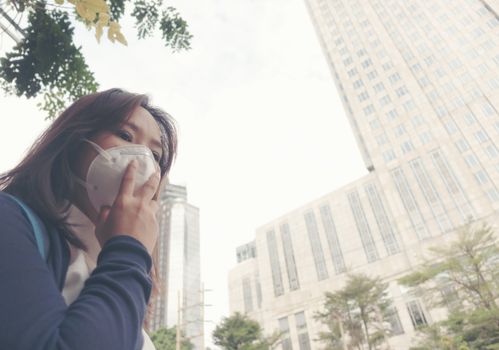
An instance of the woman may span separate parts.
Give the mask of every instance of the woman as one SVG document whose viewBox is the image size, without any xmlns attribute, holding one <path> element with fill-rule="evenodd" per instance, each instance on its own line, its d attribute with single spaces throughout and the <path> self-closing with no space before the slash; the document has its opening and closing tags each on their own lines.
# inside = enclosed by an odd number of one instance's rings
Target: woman
<svg viewBox="0 0 499 350">
<path fill-rule="evenodd" d="M 0 288 L 0 349 L 67 349 L 118 350 L 151 348 L 150 339 L 141 331 L 152 286 L 150 274 L 152 262 L 151 256 L 158 236 L 156 213 L 158 209 L 157 197 L 161 180 L 166 178 L 176 153 L 176 131 L 172 119 L 164 112 L 150 105 L 147 96 L 132 94 L 117 88 L 82 97 L 61 114 L 40 137 L 17 167 L 0 176 Z M 34 224 L 26 213 L 31 210 L 37 218 Z M 41 247 L 39 237 L 35 233 L 38 222 L 41 228 Z"/>
</svg>

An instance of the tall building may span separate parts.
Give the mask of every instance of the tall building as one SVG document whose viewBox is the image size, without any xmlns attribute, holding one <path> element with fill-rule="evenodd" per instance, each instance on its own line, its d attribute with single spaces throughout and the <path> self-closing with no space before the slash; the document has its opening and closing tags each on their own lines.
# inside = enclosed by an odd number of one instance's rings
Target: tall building
<svg viewBox="0 0 499 350">
<path fill-rule="evenodd" d="M 188 203 L 187 198 L 187 192 L 186 187 L 168 184 L 160 195 L 160 208 L 159 219 L 160 233 L 158 241 L 158 264 L 157 268 L 161 283 L 159 292 L 152 302 L 148 322 L 149 328 L 153 331 L 159 328 L 177 326 L 180 314 L 180 322 L 184 337 L 189 339 L 194 345 L 196 350 L 204 350 L 204 324 L 202 295 L 200 273 L 200 246 L 199 209 Z"/>
<path fill-rule="evenodd" d="M 389 294 L 393 302 L 391 349 L 408 349 L 416 327 L 442 318 L 444 310 L 431 310 L 395 281 L 428 257 L 428 247 L 443 245 L 454 239 L 456 230 L 470 219 L 484 221 L 493 225 L 499 223 L 499 150 L 499 24 L 498 19 L 499 1 L 475 0 L 305 0 L 367 169 L 367 175 L 335 191 L 282 216 L 257 229 L 255 238 L 256 252 L 254 257 L 241 261 L 229 274 L 230 311 L 243 311 L 260 322 L 268 333 L 279 328 L 284 334 L 281 349 L 321 349 L 321 344 L 314 341 L 322 326 L 313 319 L 314 311 L 322 309 L 324 292 L 341 288 L 345 282 L 346 271 L 359 272 L 381 277 L 389 283 Z"/>
</svg>

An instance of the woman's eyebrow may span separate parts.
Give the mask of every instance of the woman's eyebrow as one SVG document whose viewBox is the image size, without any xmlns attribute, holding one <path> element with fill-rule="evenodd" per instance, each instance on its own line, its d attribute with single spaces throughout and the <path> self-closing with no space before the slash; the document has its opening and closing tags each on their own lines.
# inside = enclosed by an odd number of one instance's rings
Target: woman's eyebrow
<svg viewBox="0 0 499 350">
<path fill-rule="evenodd" d="M 142 129 L 134 123 L 129 121 L 126 121 L 122 124 L 128 126 L 135 132 L 138 133 L 142 133 Z M 162 142 L 156 139 L 152 139 L 151 142 L 152 145 L 158 148 L 159 148 L 162 152 L 163 148 Z"/>
</svg>

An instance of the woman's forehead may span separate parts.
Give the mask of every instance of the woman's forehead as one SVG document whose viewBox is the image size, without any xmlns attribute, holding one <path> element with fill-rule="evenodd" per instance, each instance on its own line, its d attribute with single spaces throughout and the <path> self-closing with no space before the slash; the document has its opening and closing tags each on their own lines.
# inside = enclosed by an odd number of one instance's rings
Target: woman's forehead
<svg viewBox="0 0 499 350">
<path fill-rule="evenodd" d="M 139 105 L 130 115 L 124 123 L 139 130 L 135 130 L 143 134 L 143 136 L 148 138 L 152 141 L 158 141 L 161 145 L 161 130 L 159 124 L 151 114 L 151 113 L 144 108 Z"/>
</svg>

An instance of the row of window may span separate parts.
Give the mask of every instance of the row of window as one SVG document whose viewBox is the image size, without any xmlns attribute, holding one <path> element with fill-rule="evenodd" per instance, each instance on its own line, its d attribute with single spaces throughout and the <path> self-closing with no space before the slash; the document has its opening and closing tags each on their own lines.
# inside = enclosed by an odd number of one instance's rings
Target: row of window
<svg viewBox="0 0 499 350">
<path fill-rule="evenodd" d="M 378 229 L 388 255 L 395 254 L 400 251 L 395 232 L 384 206 L 383 202 L 375 184 L 367 184 L 365 189 L 371 209 L 374 215 Z M 376 247 L 366 215 L 357 191 L 352 191 L 347 196 L 359 234 L 368 262 L 378 260 L 380 256 Z M 329 278 L 329 274 L 315 214 L 312 209 L 304 213 L 304 219 L 318 281 Z M 329 205 L 325 204 L 319 207 L 320 216 L 332 260 L 332 264 L 336 274 L 342 273 L 346 270 L 338 236 Z M 282 223 L 280 229 L 282 247 L 290 291 L 299 289 L 300 285 L 290 229 L 288 223 Z M 276 297 L 284 294 L 284 287 L 276 233 L 274 229 L 267 231 L 266 235 L 274 292 Z"/>
</svg>

